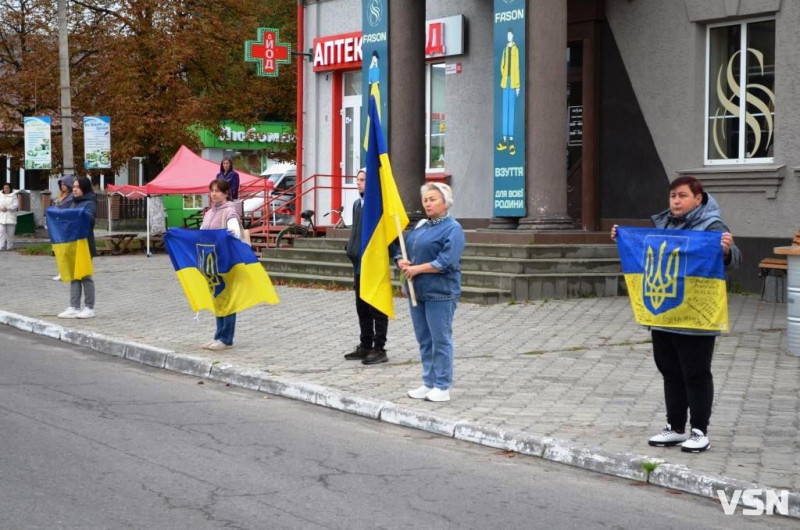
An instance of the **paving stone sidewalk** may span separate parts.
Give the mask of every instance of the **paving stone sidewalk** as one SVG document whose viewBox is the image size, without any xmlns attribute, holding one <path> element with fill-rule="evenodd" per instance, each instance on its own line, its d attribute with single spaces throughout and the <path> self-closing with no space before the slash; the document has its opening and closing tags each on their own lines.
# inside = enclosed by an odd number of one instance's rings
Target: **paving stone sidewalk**
<svg viewBox="0 0 800 530">
<path fill-rule="evenodd" d="M 800 490 L 800 358 L 785 354 L 786 305 L 762 302 L 755 295 L 730 297 L 731 334 L 719 338 L 713 364 L 715 399 L 710 429 L 711 451 L 696 455 L 649 447 L 646 440 L 664 425 L 662 382 L 652 359 L 648 331 L 635 324 L 626 298 L 595 298 L 487 306 L 459 303 L 454 324 L 456 358 L 451 403 L 437 404 L 407 399 L 404 392 L 421 384 L 421 367 L 405 300 L 395 299 L 396 319 L 389 324 L 389 363 L 368 367 L 342 358 L 357 343 L 358 329 L 352 292 L 279 286 L 280 305 L 256 307 L 237 316 L 236 348 L 216 354 L 200 347 L 214 336 L 214 318 L 205 312 L 195 321 L 166 255 L 102 257 L 95 260 L 97 294 L 96 319 L 63 321 L 55 316 L 69 304 L 69 286 L 50 279 L 56 272 L 54 259 L 1 252 L 0 257 L 0 309 L 72 328 L 169 349 L 199 358 L 265 371 L 288 380 L 312 383 L 366 397 L 391 401 L 403 407 L 571 442 L 588 448 L 645 455 L 688 467 L 697 472 L 720 475 L 778 489 Z"/>
</svg>

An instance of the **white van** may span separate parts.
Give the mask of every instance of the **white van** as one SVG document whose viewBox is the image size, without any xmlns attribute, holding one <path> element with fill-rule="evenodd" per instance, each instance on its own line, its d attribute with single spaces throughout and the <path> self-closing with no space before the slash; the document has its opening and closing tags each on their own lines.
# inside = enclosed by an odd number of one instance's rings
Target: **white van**
<svg viewBox="0 0 800 530">
<path fill-rule="evenodd" d="M 272 224 L 281 224 L 291 222 L 294 214 L 294 207 L 293 200 L 295 196 L 295 192 L 287 193 L 287 191 L 295 187 L 297 183 L 296 165 L 292 164 L 277 164 L 270 167 L 259 176 L 266 179 L 273 183 L 272 197 L 279 197 L 271 202 L 270 212 L 273 216 Z M 245 227 L 249 227 L 253 221 L 261 217 L 265 201 L 264 192 L 260 192 L 254 196 L 244 200 L 244 214 L 243 223 Z M 276 212 L 286 205 L 285 212 Z"/>
</svg>

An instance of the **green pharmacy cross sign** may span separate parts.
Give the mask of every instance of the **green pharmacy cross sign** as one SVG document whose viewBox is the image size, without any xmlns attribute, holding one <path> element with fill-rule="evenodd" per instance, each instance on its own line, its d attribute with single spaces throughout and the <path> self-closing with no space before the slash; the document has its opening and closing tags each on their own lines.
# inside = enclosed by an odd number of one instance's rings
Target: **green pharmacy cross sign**
<svg viewBox="0 0 800 530">
<path fill-rule="evenodd" d="M 244 50 L 246 62 L 253 62 L 257 63 L 257 75 L 262 76 L 277 77 L 279 73 L 279 64 L 290 64 L 291 45 L 287 43 L 279 43 L 279 30 L 272 28 L 258 28 L 258 38 L 254 41 L 246 41 Z"/>
</svg>

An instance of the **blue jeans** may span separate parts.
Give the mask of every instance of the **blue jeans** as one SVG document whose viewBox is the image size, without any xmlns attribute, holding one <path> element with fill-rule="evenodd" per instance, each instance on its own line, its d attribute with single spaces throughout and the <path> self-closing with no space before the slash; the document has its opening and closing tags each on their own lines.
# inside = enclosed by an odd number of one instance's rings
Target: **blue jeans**
<svg viewBox="0 0 800 530">
<path fill-rule="evenodd" d="M 216 332 L 213 340 L 218 340 L 227 345 L 232 345 L 234 336 L 236 319 L 236 313 L 223 317 L 216 317 Z"/>
<path fill-rule="evenodd" d="M 515 110 L 516 96 L 515 89 L 512 89 L 510 79 L 507 79 L 507 86 L 502 93 L 502 135 L 513 137 L 514 135 L 515 123 Z"/>
<path fill-rule="evenodd" d="M 453 350 L 452 329 L 453 319 L 457 300 L 440 300 L 438 301 L 418 301 L 417 307 L 410 306 L 410 312 L 415 334 L 420 348 L 421 361 L 423 366 L 423 381 L 425 386 L 431 388 L 435 387 L 444 390 L 448 389 L 452 384 L 454 354 Z"/>
</svg>

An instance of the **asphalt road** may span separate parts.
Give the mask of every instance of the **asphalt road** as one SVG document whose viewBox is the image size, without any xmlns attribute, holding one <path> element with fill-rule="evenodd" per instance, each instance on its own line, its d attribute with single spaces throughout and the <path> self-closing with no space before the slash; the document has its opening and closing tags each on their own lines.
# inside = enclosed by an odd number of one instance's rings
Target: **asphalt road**
<svg viewBox="0 0 800 530">
<path fill-rule="evenodd" d="M 0 326 L 0 528 L 17 529 L 40 528 L 246 528 L 250 529 L 307 528 L 652 528 L 798 528 L 798 521 L 772 516 L 726 516 L 717 502 L 419 432 L 318 407 L 151 368 Z"/>
</svg>

